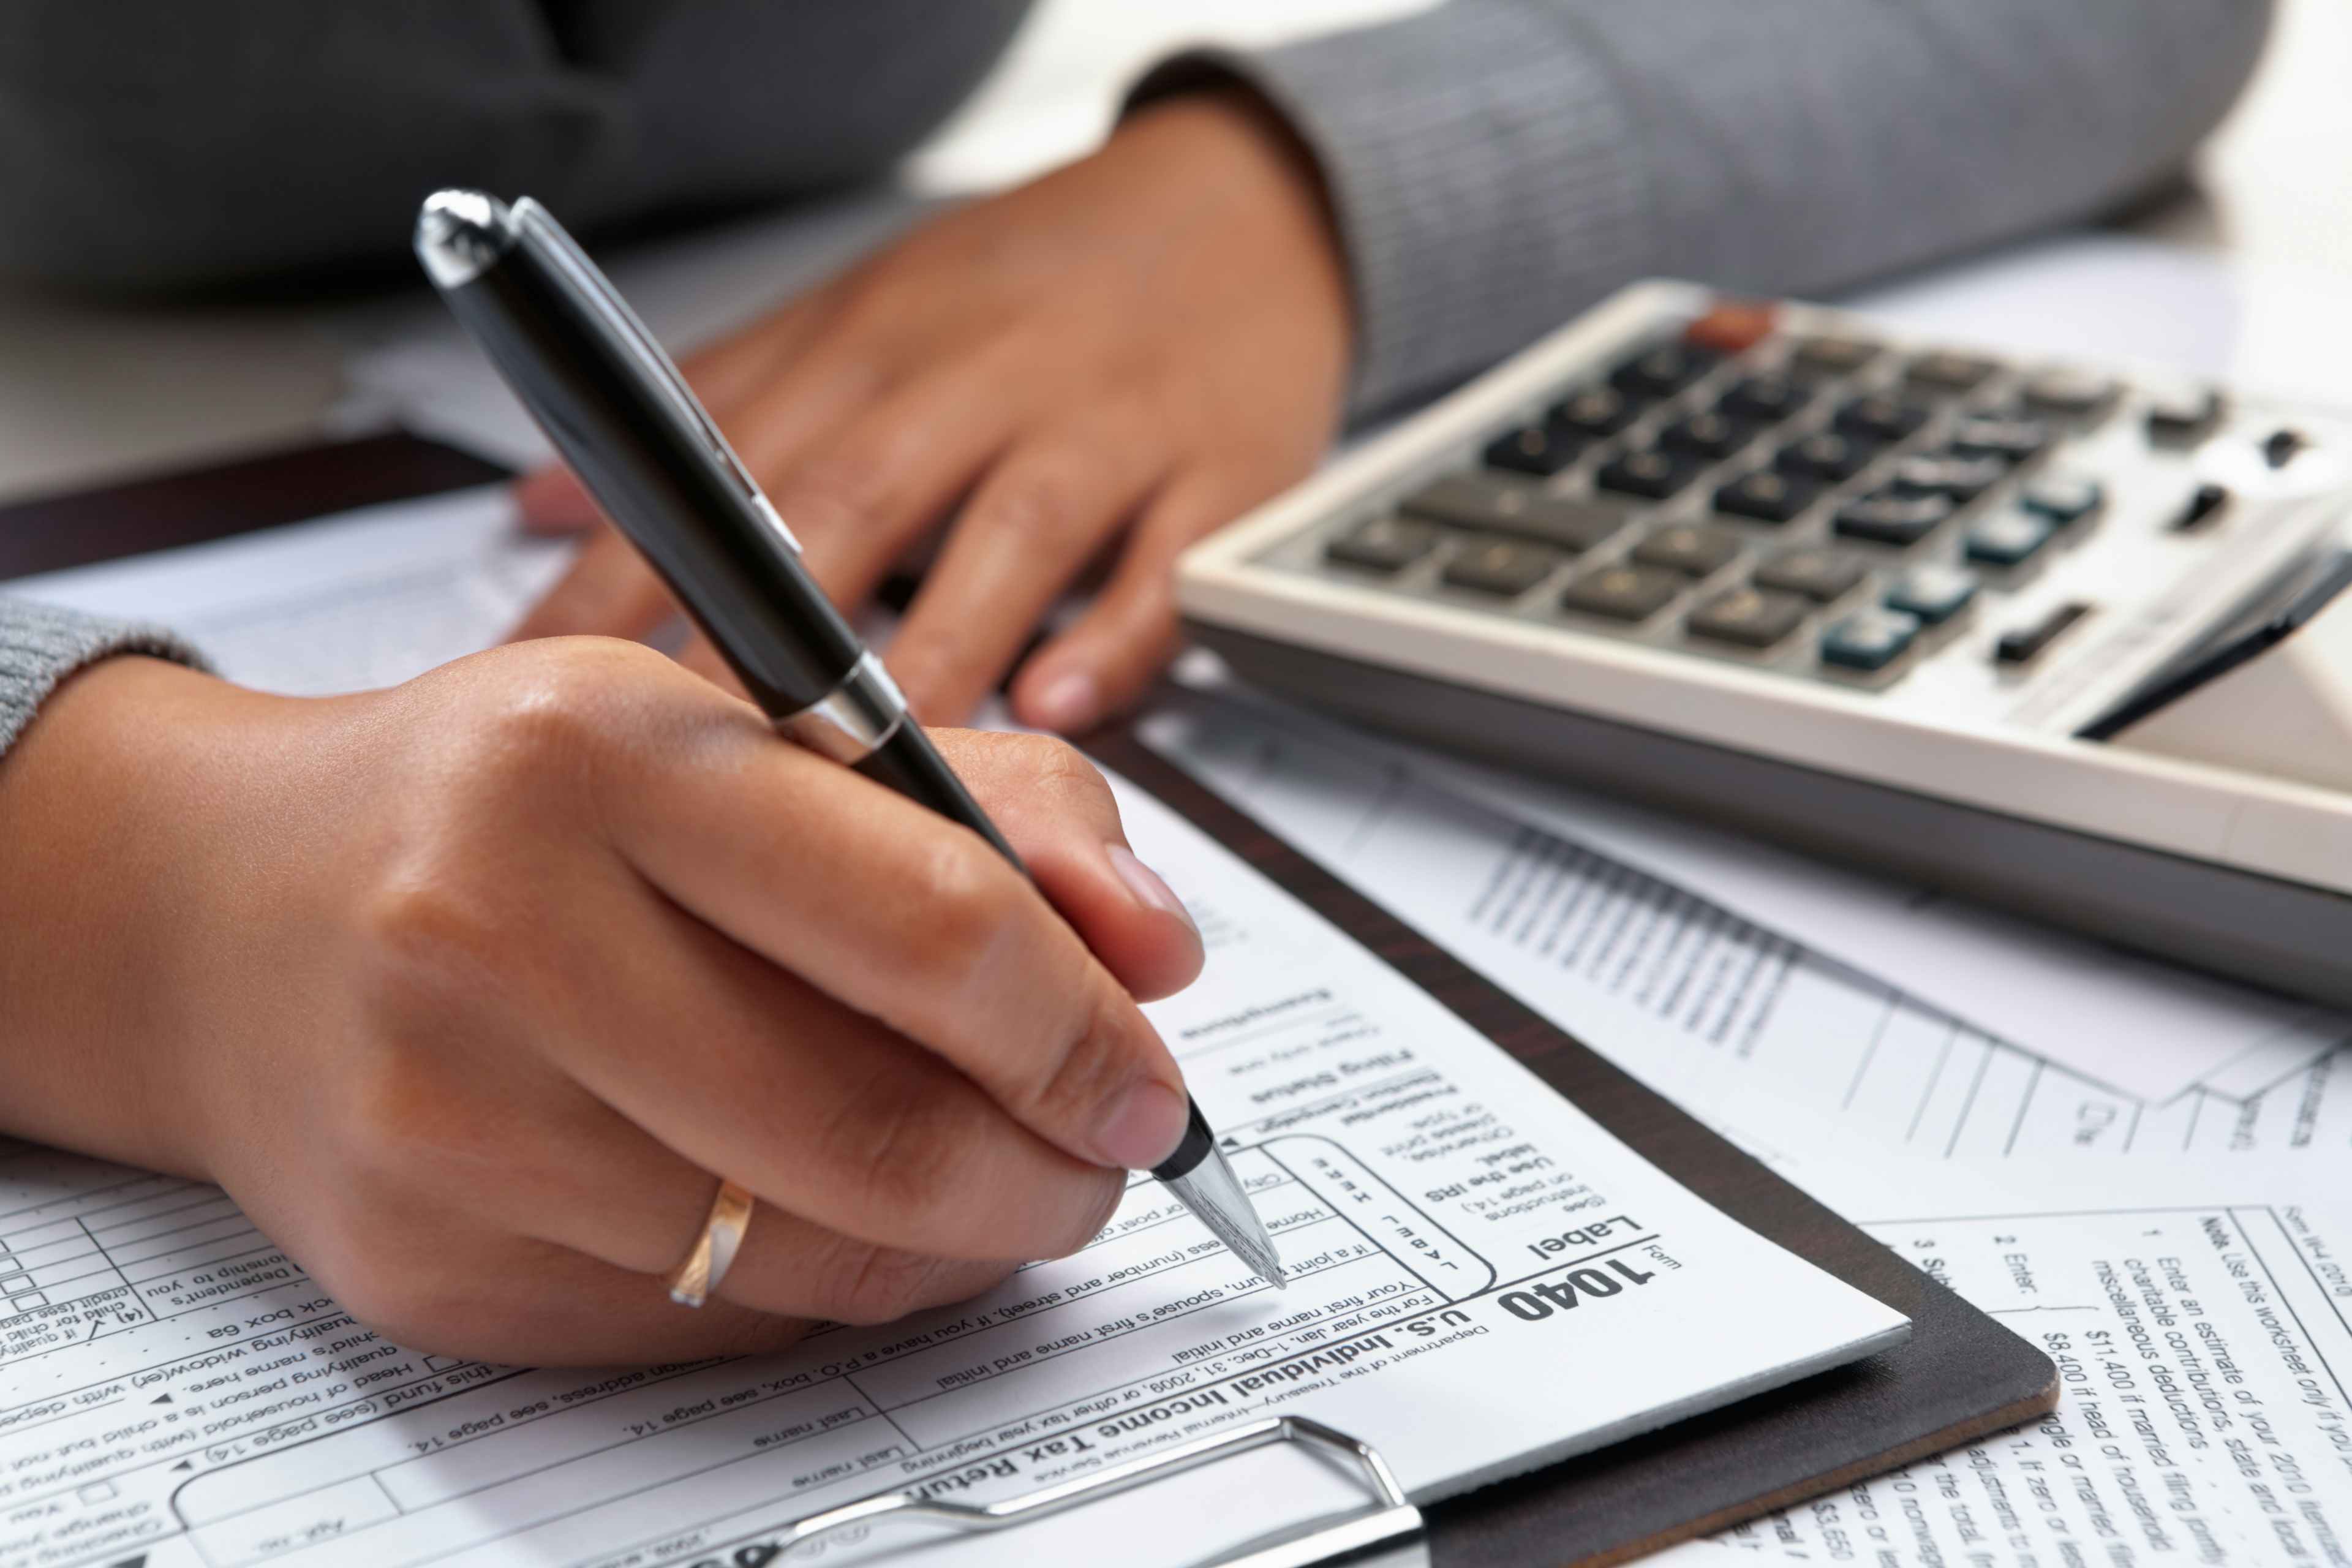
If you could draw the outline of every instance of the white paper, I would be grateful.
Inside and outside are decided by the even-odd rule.
[[[1169,876],[1206,933],[1207,977],[1151,1012],[1293,1270],[1288,1291],[1272,1292],[1154,1183],[1139,1177],[1110,1226],[1076,1258],[1029,1266],[991,1296],[876,1330],[826,1329],[779,1358],[599,1373],[536,1373],[437,1361],[382,1342],[347,1319],[215,1191],[28,1149],[0,1164],[0,1566],[108,1562],[141,1547],[150,1565],[643,1564],[755,1550],[786,1520],[876,1489],[919,1482],[979,1500],[1023,1491],[1273,1410],[1307,1414],[1374,1442],[1417,1496],[1434,1497],[1609,1441],[1894,1342],[1908,1330],[1900,1315],[1746,1231],[1656,1172],[1435,1003],[1151,799],[1123,787],[1120,803],[1137,851]],[[1125,1563],[1174,1565],[1352,1498],[1344,1483],[1255,1485],[1139,1531],[1124,1503],[954,1548],[952,1562],[1059,1562],[1115,1529]],[[1730,1300],[1742,1303],[1738,1336],[1718,1331]],[[908,1545],[890,1531],[865,1550]]]
[[[527,536],[517,530],[508,487],[495,486],[360,510],[315,521],[1,584],[0,592],[108,616],[155,621],[183,634],[239,683],[293,695],[320,695],[390,685],[499,641],[561,573],[572,555],[570,544]]]
[[[2232,1152],[2352,1146],[2352,1054],[2255,1050],[2223,1067],[2220,1083],[2153,1102],[2101,1085],[1736,913],[1717,899],[1715,884],[1668,882],[1618,857],[1611,835],[1556,832],[1461,791],[1410,752],[1366,749],[1356,736],[1288,711],[1279,716],[1208,699],[1146,721],[1144,738],[1378,901],[1686,1108],[1768,1149],[1774,1119],[1795,1110],[1842,1138],[1939,1158],[1979,1160],[2051,1154],[2151,1158],[2191,1149]]]
[[[1948,1166],[1831,1170],[1817,1153],[1812,1163],[1822,1195],[1861,1218],[1864,1229],[2051,1355],[2061,1373],[2062,1403],[2053,1417],[1987,1438],[1680,1550],[1682,1558],[1723,1562],[1727,1552],[1819,1562],[2021,1568],[2078,1563],[2352,1563],[2352,1208],[2336,1162],[2175,1160],[2137,1167],[2127,1188],[2079,1163],[2012,1166],[1990,1177]]]

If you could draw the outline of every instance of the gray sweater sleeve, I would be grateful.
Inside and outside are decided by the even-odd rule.
[[[99,659],[122,653],[144,654],[203,668],[208,668],[199,652],[169,631],[154,626],[112,621],[33,601],[0,597],[0,755],[5,755],[30,723],[41,703],[68,677]]]
[[[1148,95],[1213,69],[1244,78],[1282,110],[1319,158],[1351,266],[1360,329],[1353,402],[1360,413],[1458,377],[1527,343],[1629,279],[1672,275],[1764,294],[1818,295],[1894,269],[2107,208],[2173,173],[2242,88],[2268,28],[2270,0],[1454,0],[1427,15],[1258,53],[1196,54],[1162,68],[1138,90]]]

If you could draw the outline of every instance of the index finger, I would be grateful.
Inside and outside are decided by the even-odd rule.
[[[608,827],[623,855],[676,902],[740,943],[949,1061],[1030,1130],[1073,1155],[1102,1164],[1145,1170],[1165,1159],[1182,1138],[1188,1106],[1176,1062],[1131,997],[1031,883],[977,836],[868,780],[776,738],[748,705],[738,705],[741,724],[692,746],[649,747]]]

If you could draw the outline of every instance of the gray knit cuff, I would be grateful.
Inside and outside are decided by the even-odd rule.
[[[1263,52],[1197,51],[1155,68],[1129,97],[1139,102],[1222,74],[1250,85],[1283,113],[1320,161],[1350,266],[1359,329],[1350,404],[1359,415],[1456,379],[1521,347],[1644,269],[1654,253],[1651,198],[1622,100],[1598,50],[1584,47],[1578,20],[1552,7],[1454,0],[1433,12],[1385,26],[1318,37]]]
[[[0,754],[5,754],[28,725],[43,701],[68,678],[95,661],[119,654],[141,654],[168,659],[199,669],[211,668],[197,650],[166,629],[150,625],[114,621],[29,600],[0,599]]]

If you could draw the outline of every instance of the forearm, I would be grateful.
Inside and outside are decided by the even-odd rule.
[[[1758,292],[1813,294],[2110,206],[2175,169],[2242,87],[2268,26],[2269,0],[1787,0],[1763,6],[1748,0],[1455,0],[1410,20],[1259,53],[1187,57],[1145,84],[1146,94],[1213,72],[1242,76],[1282,110],[1319,159],[1350,263],[1359,328],[1352,404],[1360,413],[1456,377],[1517,348],[1633,277],[1673,274]]]

